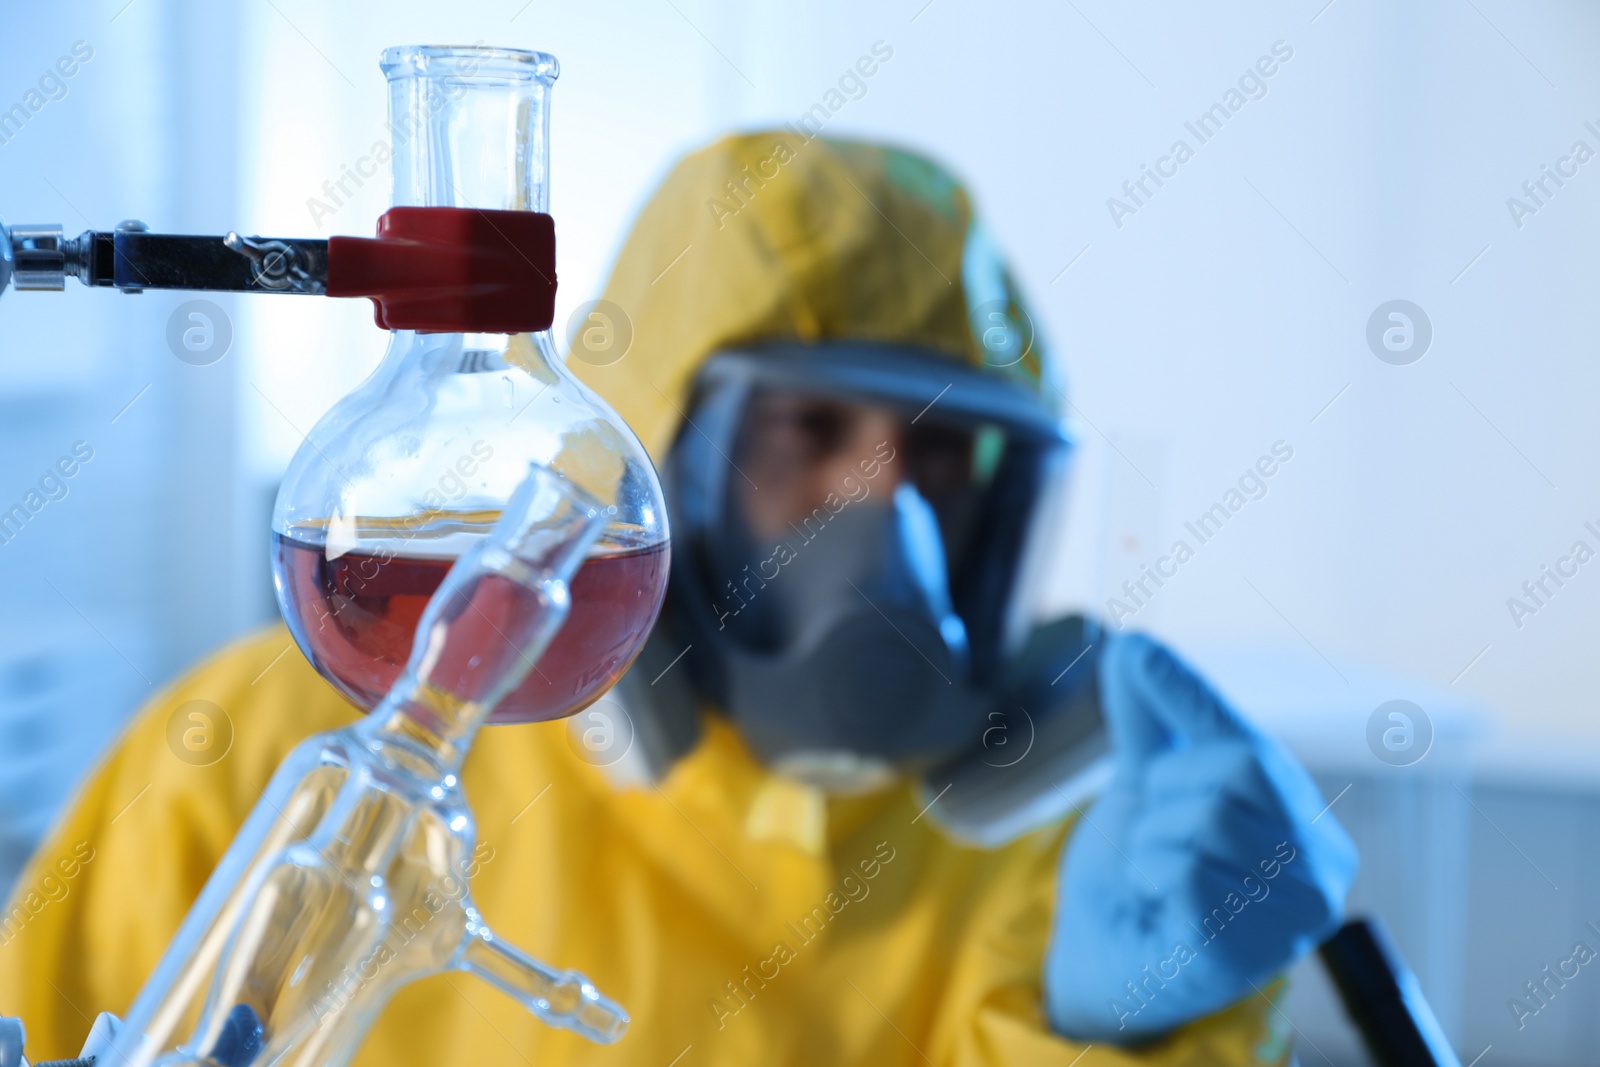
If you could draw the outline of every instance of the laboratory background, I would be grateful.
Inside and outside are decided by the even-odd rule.
[[[1349,912],[1381,916],[1464,1063],[1591,1064],[1600,1041],[1600,966],[1586,966],[1540,1001],[1524,988],[1600,937],[1600,476],[1600,366],[1594,358],[1600,287],[1600,11],[1590,4],[1499,0],[1283,0],[1156,8],[1107,2],[612,0],[399,0],[381,5],[285,0],[108,0],[74,5],[4,4],[7,61],[0,68],[0,214],[9,224],[57,221],[71,234],[134,218],[167,233],[368,234],[388,204],[387,169],[370,158],[387,133],[379,51],[401,43],[489,44],[545,50],[561,59],[551,134],[551,208],[561,230],[556,335],[598,288],[641,201],[679,155],[725,132],[790,123],[832,137],[881,139],[932,155],[964,178],[1063,367],[1075,458],[1046,607],[1082,610],[1169,641],[1304,761],[1362,853]],[[365,302],[216,296],[222,339],[203,360],[172,340],[181,293],[125,295],[71,285],[62,293],[7,293],[0,303],[0,511],[22,501],[67,456],[75,470],[24,525],[0,535],[0,883],[6,884],[136,707],[208,652],[276,617],[269,565],[270,515],[279,479],[307,429],[378,364],[386,339]],[[1301,1063],[1363,1064],[1359,1041],[1314,958],[1295,971],[1291,1001]]]

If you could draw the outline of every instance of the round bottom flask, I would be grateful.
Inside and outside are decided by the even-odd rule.
[[[455,559],[488,534],[533,461],[569,480],[606,506],[607,527],[571,582],[572,607],[567,622],[522,685],[498,706],[490,722],[533,722],[574,714],[600,696],[628,668],[652,626],[665,594],[670,540],[659,480],[639,440],[610,408],[560,366],[550,334],[440,333],[395,330],[379,369],[317,423],[290,464],[274,509],[273,568],[281,609],[300,648],[324,677],[365,711],[375,706],[404,669],[422,610]],[[409,47],[386,50],[381,63],[389,81],[394,206],[544,212],[548,205],[548,93],[559,71],[555,58],[540,53],[480,48]]]

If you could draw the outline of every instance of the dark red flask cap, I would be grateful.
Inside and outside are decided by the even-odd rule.
[[[547,330],[553,321],[556,285],[554,224],[551,215],[533,212],[443,207],[395,207],[379,218],[376,238],[334,236],[328,240],[328,296],[372,298],[378,326],[385,329],[430,332],[520,333]]]

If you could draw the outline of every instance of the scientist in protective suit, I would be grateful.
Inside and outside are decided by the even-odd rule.
[[[662,470],[675,538],[672,582],[658,630],[618,689],[569,723],[491,728],[462,775],[481,831],[472,893],[506,937],[543,959],[583,971],[634,1019],[621,1045],[604,1049],[541,1025],[514,1002],[458,974],[421,981],[398,993],[357,1057],[362,1064],[540,1063],[739,1064],[1281,1064],[1291,1055],[1281,972],[1336,927],[1356,854],[1304,771],[1167,650],[1140,635],[1105,634],[1085,619],[1039,619],[1035,595],[1059,517],[1052,504],[1067,453],[1060,385],[962,186],[928,160],[890,148],[772,132],[729,137],[680,161],[643,209],[605,288],[606,314],[627,314],[634,338],[623,358],[577,345],[568,364],[637,430]],[[0,1008],[25,1020],[34,1057],[72,1055],[98,1011],[124,1012],[281,758],[304,736],[348,722],[356,712],[299,657],[281,626],[221,651],[144,708],[20,878],[23,894],[68,855],[79,867],[64,896],[5,925],[0,954]],[[225,709],[236,734],[228,757],[202,768],[175,759],[165,734],[172,709],[199,698]]]

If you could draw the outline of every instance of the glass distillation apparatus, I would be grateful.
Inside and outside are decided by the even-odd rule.
[[[559,68],[548,54],[474,46],[391,48],[381,58],[389,83],[393,203],[373,238],[310,239],[154,234],[137,221],[67,239],[57,225],[0,226],[0,289],[62,289],[69,274],[92,286],[370,297],[391,344],[375,374],[318,422],[289,466],[273,516],[273,567],[281,609],[300,648],[323,676],[370,716],[352,727],[308,739],[285,760],[138,997],[114,1042],[120,1067],[346,1063],[396,987],[446,969],[473,972],[514,996],[543,1020],[605,1043],[621,1036],[627,1017],[579,975],[547,967],[497,939],[472,906],[464,875],[475,832],[457,774],[479,724],[555,719],[582,710],[623,674],[641,647],[664,598],[670,543],[660,484],[639,440],[603,402],[564,371],[550,336],[555,290],[554,225],[547,213],[549,94]]]
[[[628,1017],[580,975],[547,967],[499,939],[475,909],[466,883],[475,839],[473,820],[459,785],[460,765],[483,719],[530,673],[569,613],[569,585],[605,528],[607,508],[549,469],[533,464],[499,521],[453,564],[421,613],[408,666],[371,715],[354,725],[308,738],[285,758],[136,999],[114,1040],[117,1062],[128,1067],[250,1067],[257,1064],[337,1067],[348,1062],[391,994],[412,980],[452,970],[475,974],[516,998],[542,1020],[606,1044],[622,1036]]]

